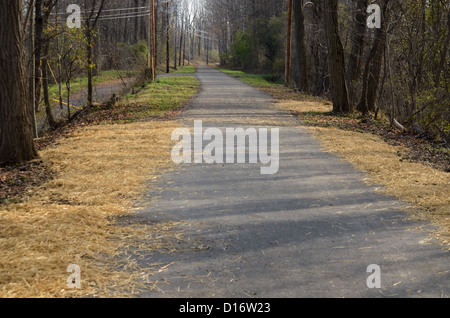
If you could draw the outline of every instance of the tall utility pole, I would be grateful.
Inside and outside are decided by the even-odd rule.
[[[293,0],[288,0],[289,2],[288,18],[287,29],[287,35],[286,54],[285,75],[285,86],[289,86],[290,82],[290,78],[291,58],[291,53],[292,31],[292,26],[293,4]]]
[[[147,67],[150,71],[152,69],[153,65],[153,36],[152,32],[153,24],[153,17],[152,0],[149,0],[149,4],[148,5],[150,12],[148,16],[148,25],[147,32],[148,50]],[[153,79],[153,71],[152,73],[152,81]]]
[[[170,13],[169,11],[170,7],[169,0],[167,0],[166,5],[166,28],[168,28],[164,31],[166,31],[166,73],[170,73],[170,55],[169,57],[170,51],[170,45],[169,41],[170,41],[169,37],[170,23]]]
[[[182,13],[181,16],[181,26],[180,39],[179,46],[180,44],[179,59],[178,66],[181,67],[181,63],[183,51],[183,44],[184,34],[183,36],[184,30],[184,13]]]
[[[176,4],[174,8],[175,21],[174,40],[174,69],[177,70],[177,45],[178,27],[178,7]]]
[[[147,67],[151,72],[151,80],[155,82],[156,72],[156,48],[155,15],[155,9],[154,0],[149,0],[150,2],[150,7],[151,11],[149,15],[150,21],[149,19],[148,34],[148,46],[149,50],[148,55]]]
[[[155,9],[154,0],[151,0],[151,4],[152,10],[151,15],[152,41],[152,80],[155,81],[156,77],[156,65],[157,67],[156,58],[156,28],[155,13]]]
[[[188,26],[187,37],[188,42],[189,40],[188,45],[188,65],[190,65],[191,57],[191,46],[192,40],[191,36],[192,28],[190,24],[190,22]]]

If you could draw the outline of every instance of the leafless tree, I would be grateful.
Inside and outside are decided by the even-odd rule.
[[[0,163],[13,163],[35,159],[38,155],[34,145],[30,111],[34,105],[30,105],[28,95],[28,85],[26,67],[26,61],[24,51],[24,38],[22,8],[22,2],[13,0],[5,0],[0,2],[0,45],[2,48],[0,51]]]

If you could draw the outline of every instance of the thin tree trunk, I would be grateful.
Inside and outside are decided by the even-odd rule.
[[[188,27],[187,20],[185,20],[185,33],[183,43],[183,58],[182,65],[185,66],[186,54],[186,43],[189,38],[188,35]]]
[[[93,66],[94,68],[92,57],[93,52],[92,48],[93,44],[93,34],[99,18],[105,3],[105,0],[101,0],[98,10],[95,15],[96,7],[96,1],[93,2],[91,10],[89,15],[86,20],[86,39],[87,61],[88,64],[87,69],[88,80],[87,105],[89,108],[93,102]],[[87,3],[85,0],[85,6],[87,9]]]
[[[49,95],[48,76],[48,64],[47,57],[49,49],[49,42],[47,41],[44,45],[44,49],[42,61],[42,67],[43,85],[44,103],[48,122],[50,127],[53,128],[56,126],[56,122],[53,116],[52,110],[51,107]]]
[[[66,82],[67,96],[67,104],[68,118],[68,122],[70,122],[71,118],[70,101],[70,90],[71,92],[70,84],[70,80],[68,81]],[[70,79],[70,75],[69,78]]]
[[[375,39],[365,64],[361,97],[359,104],[358,102],[357,110],[361,112],[364,116],[370,111],[374,111],[375,109],[376,91],[377,93],[383,55],[386,43],[386,28],[385,28],[387,17],[387,7],[390,0],[384,0],[382,4],[382,12],[383,26],[375,31]]]
[[[41,63],[43,43],[44,42],[43,38],[44,20],[42,10],[42,6],[43,0],[35,0],[35,18],[34,29],[35,35],[34,42],[35,76],[35,87],[34,85],[35,93],[35,111],[37,112],[39,107],[41,98],[42,80],[42,72]]]
[[[87,75],[88,79],[87,90],[87,107],[90,107],[93,103],[93,77],[92,56],[92,36],[91,29],[88,27],[86,31],[86,41],[87,61],[88,65],[87,66]]]
[[[177,45],[178,27],[178,12],[175,12],[175,17],[174,34],[174,69],[177,70]],[[175,8],[177,8],[176,6]]]
[[[292,24],[293,4],[293,0],[289,0],[288,13],[287,31],[286,50],[285,72],[285,86],[289,86],[290,84],[290,78],[291,58],[291,50],[292,44],[291,46],[292,34]]]
[[[361,67],[361,57],[363,50],[367,26],[366,25],[366,12],[368,0],[355,0],[356,4],[353,28],[351,36],[351,51],[348,64],[347,75],[347,84],[349,95],[349,101],[353,107],[356,102],[356,89],[355,84],[359,76]]]
[[[151,12],[152,18],[151,32],[152,36],[152,80],[154,81],[156,78],[157,54],[156,45],[156,27],[157,25],[156,20],[157,16],[155,13],[155,5],[154,0],[149,0],[151,1],[151,5],[152,13]]]
[[[184,32],[184,17],[183,15],[181,31],[180,36],[180,47],[179,58],[179,62],[178,66],[181,67],[182,53],[183,51],[182,46],[183,48]]]
[[[444,41],[444,46],[441,52],[439,66],[436,71],[434,77],[434,84],[435,88],[438,88],[440,84],[441,74],[442,74],[444,69],[445,69],[445,64],[447,60],[447,56],[449,47],[450,39],[450,10],[447,14],[447,37],[445,43]]]
[[[169,12],[170,6],[169,1],[167,1],[166,8],[167,12],[166,13],[166,73],[170,73],[170,45],[169,41],[170,41],[169,35],[170,23],[170,17]]]
[[[134,37],[133,41],[135,44],[138,43],[139,39],[139,32],[138,23],[140,18],[135,18],[134,21]],[[134,7],[139,7],[139,0],[134,0]]]

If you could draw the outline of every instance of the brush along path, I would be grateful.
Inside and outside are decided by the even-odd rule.
[[[118,94],[129,89],[132,85],[136,83],[137,77],[133,76],[126,76],[122,79],[116,79],[102,82],[93,86],[93,98],[95,102],[106,102],[114,94]],[[58,97],[52,98],[51,103],[53,105],[52,110],[55,121],[66,120],[68,112],[67,107],[68,107],[67,103],[70,102],[72,115],[76,112],[84,108],[87,102],[87,88],[71,94],[69,102],[66,97],[63,100],[63,109],[59,107]],[[45,115],[45,111],[42,107],[37,115],[38,116],[37,123],[37,128],[41,136],[44,131],[49,129],[47,120]]]
[[[125,296],[132,295],[142,281],[154,271],[163,271],[168,264],[153,263],[141,268],[128,256],[143,250],[163,250],[167,252],[173,251],[173,245],[182,239],[182,233],[172,231],[177,222],[143,223],[131,224],[126,221],[151,180],[173,166],[170,156],[172,144],[170,139],[172,131],[180,125],[175,121],[166,120],[166,112],[176,111],[198,91],[198,82],[194,77],[177,80],[165,79],[147,86],[138,94],[131,96],[112,108],[91,113],[71,124],[71,128],[58,138],[53,137],[40,152],[42,162],[52,173],[52,180],[40,184],[26,193],[22,193],[22,202],[0,205],[0,297],[46,297]],[[66,282],[70,274],[66,270],[70,264],[77,264],[81,271],[81,289],[69,289]],[[164,98],[164,104],[159,103],[159,98]]]
[[[406,220],[405,205],[397,199],[377,191],[377,187],[364,182],[366,175],[334,155],[327,153],[299,122],[285,111],[277,110],[273,98],[222,73],[207,67],[198,67],[198,77],[202,84],[202,90],[182,116],[185,126],[192,129],[194,120],[203,120],[203,127],[280,127],[280,169],[276,175],[260,175],[260,164],[186,164],[158,179],[161,190],[149,192],[149,196],[159,198],[140,211],[135,221],[156,222],[174,221],[183,223],[179,228],[186,236],[178,251],[168,254],[155,252],[141,255],[136,261],[140,264],[162,263],[168,265],[164,272],[149,275],[152,290],[142,293],[141,297],[393,297],[436,297],[449,296],[449,254],[436,244],[428,244],[428,233],[420,231],[429,227],[428,223]],[[380,265],[381,272],[381,289],[369,289],[367,267],[372,264]]]
[[[171,132],[177,125],[173,122],[160,121],[122,125],[105,125],[88,127],[73,133],[57,145],[42,152],[42,159],[50,164],[56,172],[55,178],[38,188],[32,196],[23,203],[0,206],[0,297],[59,297],[93,295],[114,295],[115,291],[122,295],[133,292],[135,276],[143,273],[137,267],[129,269],[134,265],[121,256],[122,247],[136,243],[133,238],[139,234],[139,245],[146,241],[146,248],[157,248],[160,239],[155,238],[162,233],[169,236],[170,223],[146,227],[125,227],[116,225],[116,219],[129,214],[134,201],[139,199],[147,179],[153,178],[164,169],[170,168],[170,146],[167,142]],[[66,281],[69,274],[65,271],[70,264],[80,265],[82,289],[67,289]]]

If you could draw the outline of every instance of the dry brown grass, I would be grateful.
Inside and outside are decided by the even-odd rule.
[[[450,174],[418,163],[403,160],[399,154],[406,152],[402,147],[389,145],[379,137],[372,134],[355,132],[332,128],[306,127],[321,143],[327,151],[335,153],[361,170],[365,171],[368,175],[367,182],[384,186],[381,190],[410,204],[408,211],[412,218],[431,222],[437,229],[431,233],[432,238],[436,239],[445,246],[450,246]],[[311,112],[325,113],[332,111],[332,105],[328,103],[310,101],[310,102],[287,100],[281,100],[276,107],[297,114]]]
[[[148,269],[144,271],[121,255],[123,247],[139,243],[149,249],[160,247],[162,238],[180,233],[172,233],[171,229],[175,224],[168,223],[144,227],[128,226],[119,226],[116,221],[118,217],[128,215],[135,200],[139,199],[146,187],[145,182],[152,179],[165,169],[170,169],[172,162],[170,158],[171,143],[170,136],[177,123],[156,121],[123,125],[92,126],[76,132],[56,146],[41,153],[43,160],[51,165],[57,172],[56,178],[42,186],[24,203],[7,205],[0,208],[0,297],[64,297],[125,295],[134,291],[137,277],[142,278],[150,274]],[[80,290],[69,290],[66,285],[68,274],[66,270],[69,264],[80,265],[82,286]]]
[[[285,100],[280,100],[274,105],[279,109],[285,110],[295,114],[311,112],[324,112],[322,113],[331,112],[333,109],[332,104],[319,101],[307,101]]]
[[[402,152],[403,148],[389,145],[378,136],[330,128],[317,128],[307,127],[320,142],[326,150],[337,154],[353,164],[359,169],[368,173],[367,182],[384,186],[383,191],[411,204],[410,214],[413,218],[431,222],[439,228],[431,234],[437,239],[443,244],[450,246],[450,177],[448,173],[437,170],[419,163],[410,162],[402,160],[398,154]]]

